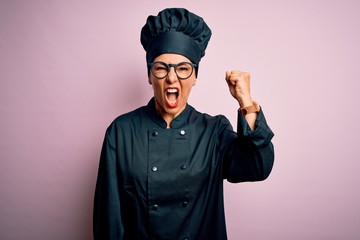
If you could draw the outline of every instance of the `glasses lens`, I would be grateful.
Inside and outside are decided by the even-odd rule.
[[[179,78],[184,79],[189,78],[191,75],[193,71],[193,67],[192,64],[185,62],[183,63],[179,63],[176,68],[176,72]]]
[[[156,62],[152,65],[151,70],[151,71],[154,76],[158,78],[163,78],[167,75],[168,71],[167,65],[161,62]]]

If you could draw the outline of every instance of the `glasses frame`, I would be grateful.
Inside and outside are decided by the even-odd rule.
[[[152,62],[148,64],[149,69],[151,73],[155,78],[159,79],[163,79],[167,77],[170,71],[170,68],[173,67],[176,74],[179,79],[184,80],[190,78],[194,71],[194,67],[195,69],[197,66],[196,64],[189,62],[182,62],[175,64],[168,64],[164,62],[160,61],[155,61],[157,62]],[[167,72],[165,76],[163,77],[157,77],[153,72],[152,67],[158,63],[159,63],[166,67],[167,68]],[[183,65],[183,64],[187,64],[191,66],[191,72],[188,77],[184,78],[180,77],[177,72],[177,67]]]

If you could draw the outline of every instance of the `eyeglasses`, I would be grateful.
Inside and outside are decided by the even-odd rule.
[[[197,65],[189,62],[181,62],[177,64],[167,64],[163,62],[159,61],[156,62],[153,62],[148,64],[148,66],[153,76],[159,79],[161,79],[165,78],[168,74],[170,70],[170,67],[174,67],[175,72],[178,78],[182,80],[189,78],[192,74],[194,70],[194,68]]]

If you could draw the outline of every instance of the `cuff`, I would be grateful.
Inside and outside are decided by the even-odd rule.
[[[249,139],[258,147],[260,147],[265,146],[269,144],[274,135],[274,134],[270,128],[267,124],[265,117],[263,113],[262,109],[260,109],[260,112],[258,112],[255,124],[255,129],[253,130],[252,131],[244,117],[240,111],[238,111],[237,133],[239,137],[244,137]]]

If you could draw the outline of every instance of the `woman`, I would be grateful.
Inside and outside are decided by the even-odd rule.
[[[274,159],[273,146],[271,142],[273,135],[258,104],[251,99],[249,74],[236,70],[226,73],[226,80],[232,95],[239,103],[237,132],[235,132],[225,116],[211,116],[198,112],[187,103],[190,92],[196,81],[200,60],[205,54],[205,50],[211,35],[211,31],[202,18],[184,9],[173,8],[163,10],[156,16],[149,16],[141,32],[141,42],[146,52],[146,58],[148,65],[148,81],[153,86],[154,96],[147,105],[120,116],[114,120],[107,130],[102,149],[95,195],[94,210],[94,239],[177,239],[218,240],[227,239],[224,213],[223,190],[223,179],[231,182],[260,181],[266,179],[271,171]]]

